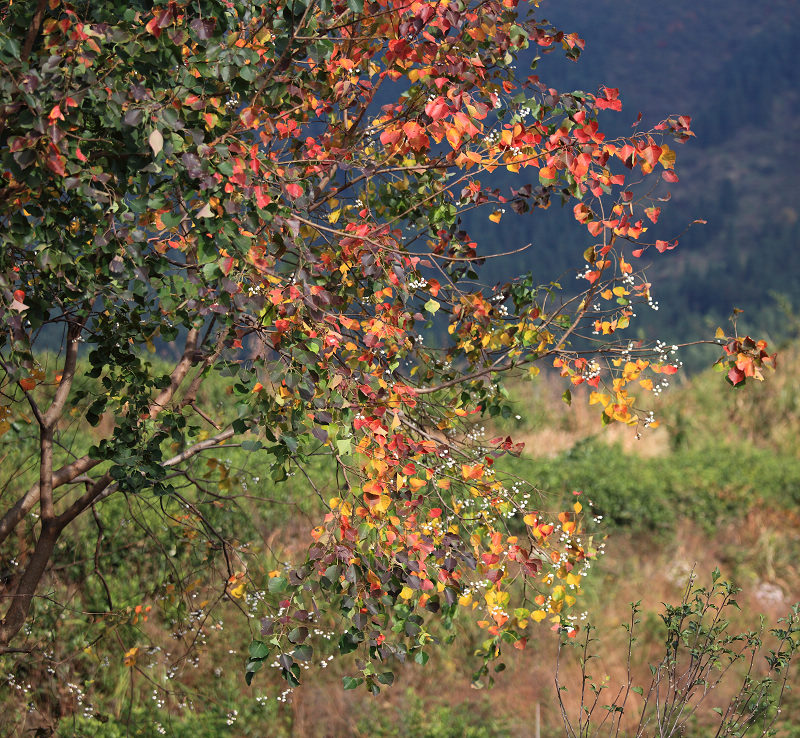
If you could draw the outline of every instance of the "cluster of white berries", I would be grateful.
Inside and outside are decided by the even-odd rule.
[[[490,581],[487,578],[482,580],[478,580],[465,587],[462,591],[462,596],[467,596],[485,589],[490,585]]]
[[[654,386],[653,391],[653,396],[658,397],[669,385],[669,380],[663,378],[658,384]]]
[[[91,703],[87,702],[85,693],[80,685],[72,682],[67,682],[67,690],[75,696],[77,706],[81,711],[84,717],[89,718],[93,716],[94,710]],[[27,684],[27,690],[31,689],[30,684]]]
[[[165,705],[165,700],[159,696],[158,688],[154,688],[151,695],[151,699],[155,704],[158,709],[162,709]]]
[[[657,339],[655,347],[655,351],[659,354],[659,361],[664,362],[668,361],[671,355],[673,355],[678,352],[679,348],[677,345],[669,345]]]
[[[585,366],[580,376],[586,380],[590,380],[595,378],[599,376],[601,372],[601,368],[599,364],[596,360],[592,360]]]
[[[476,427],[476,426],[466,433],[466,440],[471,441],[476,441],[486,435],[485,426]]]

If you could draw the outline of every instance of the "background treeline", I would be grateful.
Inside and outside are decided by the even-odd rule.
[[[541,59],[534,73],[559,90],[595,91],[601,84],[620,88],[623,112],[606,114],[602,122],[610,136],[627,133],[641,110],[645,129],[671,114],[691,115],[696,138],[677,149],[680,182],[669,187],[673,199],[664,205],[660,221],[643,238],[671,238],[683,233],[676,251],[643,256],[637,266],[645,266],[659,304],[658,312],[643,308],[631,330],[670,341],[691,340],[726,322],[734,306],[745,311],[739,327],[779,342],[796,330],[800,272],[800,187],[796,175],[800,161],[800,71],[794,57],[800,24],[795,4],[786,0],[764,4],[730,1],[656,3],[627,0],[568,0],[540,6],[540,11],[557,26],[586,38],[586,48],[577,64],[565,63],[556,52]],[[497,252],[533,243],[526,253],[486,262],[484,274],[497,283],[529,270],[541,281],[561,278],[567,288],[591,237],[575,228],[571,213],[554,203],[550,209],[515,218],[509,213],[495,226],[484,211],[471,213],[464,219],[475,242]],[[484,182],[507,190],[512,180],[498,171]],[[688,361],[695,369],[702,364],[691,352]],[[695,219],[707,220],[706,224],[686,227]]]

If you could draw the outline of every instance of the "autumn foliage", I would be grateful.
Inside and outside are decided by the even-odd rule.
[[[10,5],[1,19],[0,311],[0,434],[33,425],[40,436],[39,481],[1,509],[0,542],[10,540],[32,510],[40,521],[21,545],[24,567],[4,596],[0,643],[11,644],[23,626],[54,549],[68,539],[70,524],[112,495],[171,495],[193,457],[234,443],[271,458],[275,484],[322,452],[328,456],[339,490],[310,534],[306,558],[272,574],[262,628],[245,667],[248,683],[265,662],[276,660],[291,686],[316,647],[307,622],[320,611],[337,619],[339,653],[358,652],[347,686],[390,684],[393,658],[425,660],[436,643],[428,623],[472,611],[487,635],[481,649],[487,663],[509,646],[523,649],[536,621],[574,634],[582,577],[597,551],[582,530],[582,500],[562,512],[535,505],[527,488],[496,471],[500,457],[522,451],[512,437],[481,438],[474,422],[503,412],[502,377],[554,368],[568,388],[587,383],[603,422],[651,426],[647,397],[679,368],[670,351],[626,337],[637,307],[652,298],[637,261],[675,249],[676,241],[649,239],[667,184],[677,182],[675,146],[692,137],[690,118],[678,115],[623,139],[604,136],[598,117],[623,109],[619,90],[561,93],[515,67],[528,48],[577,60],[584,42],[541,21],[536,3],[381,0],[225,1],[73,4],[51,0]],[[565,287],[524,277],[491,288],[478,282],[484,252],[459,220],[465,211],[482,207],[486,218],[537,217],[553,202],[570,203],[579,237],[588,232],[592,246],[575,250],[577,280]],[[735,385],[770,360],[761,344],[736,337],[723,339]],[[90,451],[73,458],[59,450],[66,419],[91,425],[114,420]],[[197,403],[198,389],[212,371],[228,378],[235,418]],[[155,371],[146,350],[182,345],[171,373]],[[76,371],[84,357],[102,391],[87,394]],[[508,192],[491,184],[498,169],[520,179]],[[244,574],[231,570],[230,592],[246,585]],[[203,518],[190,506],[187,526]],[[561,250],[580,239],[565,235]]]

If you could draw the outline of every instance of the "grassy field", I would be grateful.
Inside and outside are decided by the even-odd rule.
[[[454,642],[431,659],[427,666],[402,665],[396,684],[376,697],[340,689],[346,668],[330,651],[316,655],[302,685],[286,700],[276,669],[263,669],[248,688],[242,670],[248,644],[258,629],[259,594],[266,586],[269,571],[305,547],[308,532],[334,482],[328,466],[313,457],[283,484],[270,483],[270,467],[264,455],[233,448],[198,462],[197,476],[216,487],[197,497],[215,531],[193,531],[180,523],[184,511],[176,500],[137,496],[109,498],[96,521],[89,517],[57,553],[46,596],[40,599],[26,641],[40,652],[0,656],[0,705],[8,719],[0,731],[4,735],[114,736],[362,736],[435,738],[533,736],[538,704],[543,738],[563,736],[553,679],[558,639],[544,626],[532,631],[528,649],[510,653],[492,691],[473,690],[471,678],[481,634],[466,617],[457,622]],[[512,389],[519,417],[502,429],[527,442],[523,456],[506,461],[506,470],[534,483],[543,492],[542,507],[555,509],[579,489],[600,521],[594,535],[606,537],[605,553],[586,582],[582,606],[598,633],[594,678],[608,677],[609,692],[626,677],[626,635],[620,625],[629,619],[629,602],[641,601],[639,636],[632,663],[634,677],[646,679],[649,664],[663,649],[662,603],[678,601],[693,570],[704,584],[715,567],[742,589],[730,628],[756,628],[761,614],[774,623],[800,596],[800,447],[796,442],[800,413],[791,370],[800,366],[796,350],[784,354],[782,370],[764,385],[733,392],[715,373],[703,374],[666,395],[658,412],[663,426],[637,442],[629,429],[601,429],[599,419],[576,394],[570,409],[561,404],[556,387],[544,379],[531,389]],[[30,438],[23,432],[1,450],[19,473],[11,483],[21,489],[30,475]],[[560,666],[568,704],[573,710],[581,673],[574,658]],[[247,585],[238,599],[224,594],[227,569],[247,572]],[[235,539],[238,561],[225,561],[213,535]],[[212,385],[204,402],[224,403]],[[235,501],[223,504],[212,493],[220,488]],[[785,712],[800,710],[790,692]],[[81,449],[94,441],[88,437],[74,440]],[[733,693],[731,687],[721,687],[717,699]],[[707,735],[701,721],[691,735]],[[781,735],[800,735],[789,724]],[[208,578],[209,567],[218,571],[218,581]],[[324,633],[329,623],[314,623]]]

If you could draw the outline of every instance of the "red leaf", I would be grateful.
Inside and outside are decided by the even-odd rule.
[[[619,111],[622,109],[622,102],[618,99],[619,91],[617,88],[601,88],[605,97],[595,97],[595,104],[598,109],[604,109],[608,108]]]
[[[428,103],[425,108],[425,113],[434,121],[439,120],[447,116],[451,112],[450,107],[445,99],[440,96],[429,102]]]
[[[62,177],[66,175],[63,158],[57,152],[52,152],[48,158],[46,163],[48,168],[57,175]]]
[[[645,210],[645,214],[653,223],[657,223],[658,219],[660,215],[661,209],[657,207],[651,207],[646,209]]]
[[[254,194],[255,192],[257,206],[262,209],[266,207],[271,201],[271,197],[263,191],[259,185],[254,188]]]
[[[297,198],[301,197],[304,193],[303,188],[299,185],[295,183],[291,183],[286,186],[286,190],[289,195],[293,198]]]
[[[402,135],[401,131],[397,129],[391,130],[385,130],[381,133],[380,138],[380,142],[384,145],[390,144],[394,144],[398,142]]]
[[[728,372],[727,377],[733,386],[735,386],[745,381],[746,377],[745,372],[734,365]]]
[[[678,182],[679,178],[675,172],[671,170],[663,170],[662,175],[663,179],[668,182]]]

